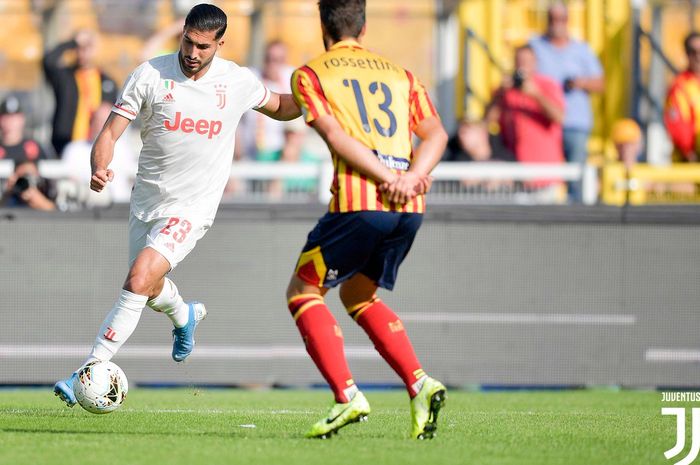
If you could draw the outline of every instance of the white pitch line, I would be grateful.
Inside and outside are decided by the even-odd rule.
[[[308,355],[303,346],[216,346],[198,345],[191,358],[228,359],[306,359]],[[0,358],[60,359],[81,357],[90,352],[91,346],[67,345],[0,345]],[[138,359],[170,357],[172,347],[164,345],[133,345],[124,347],[119,352],[118,358]],[[348,358],[357,359],[372,359],[380,357],[372,347],[350,346],[345,348]]]
[[[700,362],[700,350],[692,349],[679,349],[657,348],[651,348],[646,350],[645,355],[645,360],[649,362]]]
[[[616,314],[560,314],[538,313],[460,313],[438,312],[424,312],[420,313],[408,313],[400,315],[403,321],[408,321],[428,323],[465,323],[498,324],[553,324],[576,325],[634,325],[637,321],[636,315]]]

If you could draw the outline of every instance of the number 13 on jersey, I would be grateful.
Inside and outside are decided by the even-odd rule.
[[[383,137],[391,137],[396,133],[397,127],[397,122],[396,117],[391,109],[391,105],[393,101],[391,90],[388,85],[383,82],[374,81],[369,84],[366,89],[372,96],[380,92],[383,102],[379,103],[376,107],[369,107],[369,114],[362,86],[358,80],[354,79],[350,80],[344,78],[343,85],[352,89],[358,109],[362,125],[364,132],[369,134],[374,130]],[[376,118],[372,118],[372,122],[373,126],[370,125],[370,115],[374,115],[377,109],[386,115],[385,119],[386,126]]]

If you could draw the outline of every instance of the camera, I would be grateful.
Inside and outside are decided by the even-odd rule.
[[[513,87],[516,89],[521,89],[525,80],[525,76],[522,70],[516,70],[513,74],[512,79]]]
[[[35,176],[31,175],[23,175],[17,179],[14,185],[12,190],[13,194],[18,195],[22,193],[31,188],[38,188],[39,184],[39,178]]]
[[[563,89],[565,93],[568,93],[574,90],[574,78],[568,77],[563,82]]]

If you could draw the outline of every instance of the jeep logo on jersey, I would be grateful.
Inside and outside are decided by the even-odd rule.
[[[206,134],[208,139],[210,139],[220,133],[222,128],[222,121],[201,119],[196,121],[190,118],[182,118],[182,113],[177,111],[174,122],[166,120],[164,124],[165,129],[169,131],[175,131],[180,130],[185,133],[190,133],[195,132],[202,135]]]

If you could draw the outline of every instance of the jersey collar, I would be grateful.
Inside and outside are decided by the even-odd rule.
[[[336,43],[329,48],[329,51],[333,51],[333,50],[345,48],[354,49],[365,49],[360,43],[353,39],[347,39]]]

